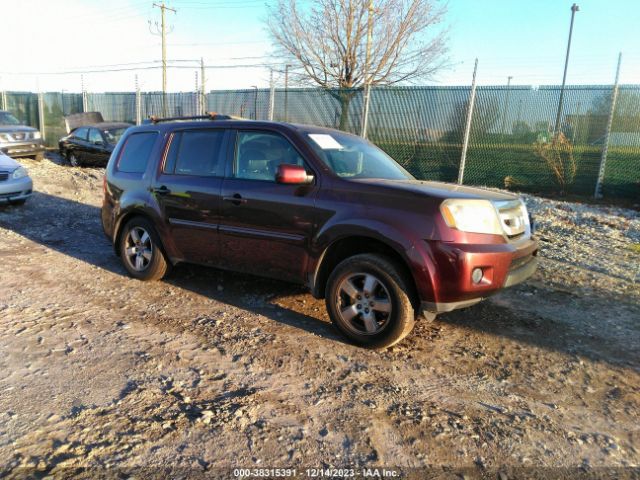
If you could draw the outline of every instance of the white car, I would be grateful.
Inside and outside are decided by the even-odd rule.
[[[32,193],[33,184],[31,179],[28,174],[27,169],[22,166],[16,161],[0,152],[0,205],[4,203],[17,204],[23,204]]]

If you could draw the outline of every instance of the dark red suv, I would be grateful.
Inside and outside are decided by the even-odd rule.
[[[533,274],[537,264],[537,243],[531,234],[530,221],[524,204],[517,196],[467,187],[417,180],[376,146],[356,136],[320,127],[240,120],[212,115],[209,120],[159,120],[127,130],[115,149],[107,166],[102,213],[103,227],[130,275],[141,280],[160,280],[174,263],[189,262],[266,276],[306,285],[315,297],[324,298],[332,321],[345,336],[362,345],[375,348],[393,345],[410,332],[418,315],[433,319],[437,313],[470,306],[502,288],[521,282]]]

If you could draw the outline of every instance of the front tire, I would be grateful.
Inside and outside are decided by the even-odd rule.
[[[328,280],[325,299],[329,315],[336,328],[351,341],[368,348],[387,348],[399,342],[411,332],[415,323],[415,312],[408,294],[408,283],[399,267],[387,257],[375,254],[361,254],[346,259],[335,268]]]
[[[161,280],[169,270],[169,264],[162,249],[159,237],[152,223],[143,217],[135,217],[127,222],[120,235],[119,246],[121,259],[129,275],[143,281]]]
[[[44,153],[39,153],[35,155],[34,160],[38,162],[39,162],[43,161],[45,157]]]
[[[67,159],[70,165],[74,167],[79,167],[81,166],[80,162],[78,158],[74,152],[68,152],[67,155]]]

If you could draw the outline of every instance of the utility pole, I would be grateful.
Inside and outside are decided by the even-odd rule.
[[[166,6],[163,1],[161,4],[153,3],[153,7],[161,8],[161,22],[160,31],[157,30],[157,21],[156,24],[156,32],[150,32],[153,34],[161,34],[162,54],[162,94],[163,116],[167,116],[166,100],[167,82],[167,72],[166,49],[166,36],[167,32],[166,30],[165,11],[168,10],[177,13],[175,9]]]
[[[367,135],[368,121],[369,112],[370,94],[371,79],[369,74],[372,37],[373,21],[374,7],[373,0],[369,0],[368,14],[367,37],[365,60],[364,84],[364,94],[362,127],[361,136],[366,139]]]
[[[200,61],[201,65],[201,114],[204,115],[206,111],[207,107],[206,97],[205,74],[205,68],[203,59],[202,56]]]
[[[567,47],[564,69],[563,79],[561,89],[559,102],[555,125],[554,132],[554,141],[555,143],[555,138],[560,128],[560,123],[562,114],[563,104],[563,100],[565,88],[568,65],[571,44],[575,13],[579,10],[579,6],[574,3],[571,8],[571,18],[568,42]]]

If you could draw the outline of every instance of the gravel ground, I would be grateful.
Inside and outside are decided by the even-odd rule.
[[[525,197],[538,223],[542,264],[534,278],[469,309],[441,315],[434,323],[419,322],[409,339],[385,352],[366,351],[343,342],[330,326],[323,303],[292,285],[193,266],[180,266],[164,281],[145,285],[127,277],[98,223],[103,170],[70,168],[51,158],[42,162],[24,161],[34,178],[36,193],[24,206],[0,208],[0,479],[111,475],[115,478],[233,476],[231,468],[297,468],[299,478],[318,476],[305,468],[351,467],[361,477],[365,468],[394,467],[410,478],[562,478],[594,477],[639,478],[640,458],[640,219],[637,211]]]

